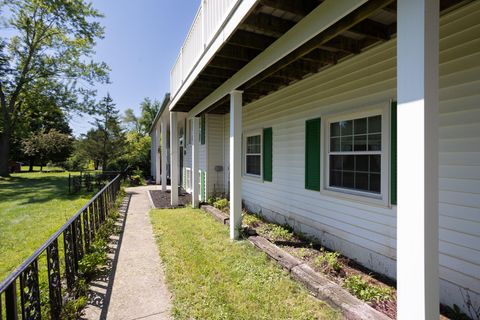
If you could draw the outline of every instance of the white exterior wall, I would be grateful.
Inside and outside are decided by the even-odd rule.
[[[207,145],[208,151],[207,188],[207,194],[211,195],[215,193],[224,193],[224,175],[225,171],[224,160],[224,138],[223,134],[224,130],[224,118],[222,115],[211,114],[207,115],[208,121],[208,126]],[[216,166],[222,166],[223,170],[219,172],[214,171]]]
[[[263,182],[259,179],[243,177],[243,198],[249,209],[281,223],[287,222],[300,231],[318,237],[325,246],[339,251],[372,269],[393,278],[396,274],[396,206],[374,205],[343,198],[341,193],[334,195],[305,189],[305,121],[312,118],[321,117],[381,104],[389,104],[390,99],[396,99],[396,41],[393,40],[368,51],[244,107],[243,118],[245,131],[273,127],[273,182]],[[441,300],[445,303],[458,305],[464,308],[466,292],[466,287],[478,309],[480,302],[480,2],[477,1],[461,9],[441,17],[440,44],[439,187]],[[224,117],[224,146],[223,151],[225,174],[224,182],[228,183],[228,157],[229,115]],[[322,157],[322,180],[326,174],[324,167],[326,159]],[[326,136],[322,127],[322,140]]]

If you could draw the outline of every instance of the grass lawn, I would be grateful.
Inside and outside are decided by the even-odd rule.
[[[291,279],[288,274],[268,259],[265,254],[258,251],[247,241],[233,242],[229,240],[228,229],[219,224],[203,211],[185,208],[172,210],[153,210],[150,214],[161,257],[165,265],[166,275],[169,287],[174,296],[173,307],[173,316],[177,319],[337,319],[341,317],[325,304],[314,298],[302,287]]]
[[[68,173],[45,173],[35,172],[33,173],[20,173],[14,174],[9,178],[0,178],[0,282],[4,278],[29,256],[79,209],[87,202],[92,194],[68,195]]]

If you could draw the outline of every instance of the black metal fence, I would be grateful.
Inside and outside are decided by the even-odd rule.
[[[0,320],[15,320],[19,319],[34,320],[44,318],[57,320],[61,318],[62,306],[65,301],[65,297],[75,292],[78,276],[78,263],[89,249],[95,238],[97,231],[113,208],[121,186],[122,175],[119,174],[105,186],[81,209],[0,284]]]
[[[88,170],[86,171],[81,171],[78,175],[70,173],[68,177],[68,187],[69,193],[78,193],[83,189],[89,192],[94,190],[94,186],[99,190],[105,186],[106,182],[112,179],[122,172],[116,171],[106,171],[100,172],[93,170]]]

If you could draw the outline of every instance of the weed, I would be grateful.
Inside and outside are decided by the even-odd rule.
[[[383,287],[371,284],[366,281],[359,275],[355,275],[345,278],[343,286],[347,289],[358,298],[364,301],[369,302],[376,302],[390,300],[393,296],[393,292],[391,288]]]
[[[271,223],[265,223],[265,224],[259,227],[258,230],[260,233],[265,235],[270,239],[273,241],[280,241],[278,240],[290,241],[294,239],[294,238],[293,234],[290,228],[286,226],[282,226]]]
[[[107,255],[105,251],[98,251],[86,254],[78,263],[79,271],[85,279],[90,279],[98,271],[99,267],[105,265],[107,259]]]
[[[340,253],[336,252],[330,252],[326,251],[322,248],[320,251],[320,255],[313,261],[314,265],[322,270],[323,272],[328,273],[338,273],[343,268],[338,260],[339,255],[340,257]]]
[[[87,299],[85,296],[81,296],[77,298],[72,300],[67,301],[64,305],[62,310],[61,319],[70,320],[75,320],[80,318],[87,303]]]
[[[223,211],[229,207],[229,201],[226,199],[219,199],[213,203],[214,207],[222,211]]]
[[[244,224],[250,227],[254,228],[259,226],[261,222],[261,219],[257,216],[253,214],[250,214],[244,211],[242,214],[242,219]]]

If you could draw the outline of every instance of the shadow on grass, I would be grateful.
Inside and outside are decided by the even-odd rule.
[[[119,210],[119,218],[116,224],[117,226],[117,233],[110,237],[108,258],[106,266],[102,271],[90,284],[90,288],[87,294],[88,304],[87,302],[86,312],[82,319],[95,320],[106,320],[112,292],[117,266],[118,260],[123,238],[123,234],[125,227],[127,217],[127,213],[132,195],[131,193],[127,193],[127,195],[123,200]]]
[[[89,192],[83,191],[77,194],[69,194],[68,185],[68,176],[43,176],[39,175],[33,176],[13,176],[6,179],[0,180],[0,202],[15,202],[21,205],[50,202],[55,199],[64,200],[75,200],[81,198],[90,198],[94,192]]]

